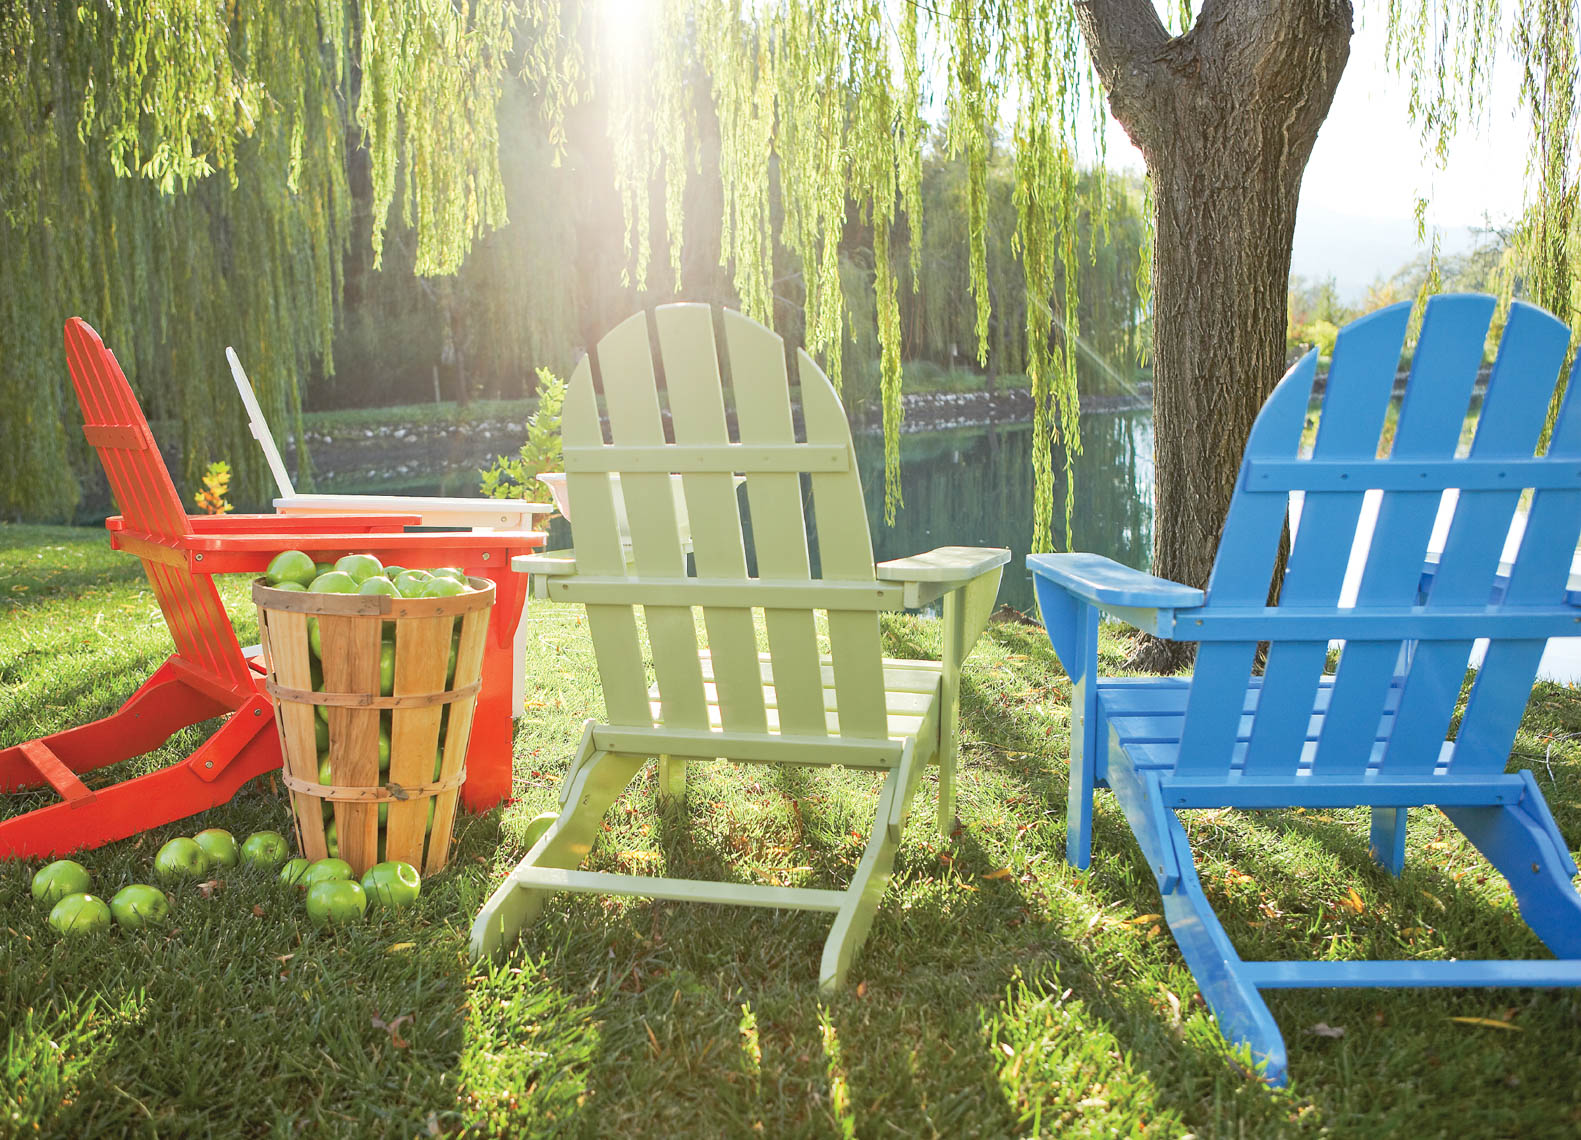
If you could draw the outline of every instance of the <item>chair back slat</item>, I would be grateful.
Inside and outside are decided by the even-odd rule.
[[[1181,775],[1211,775],[1223,769],[1235,745],[1241,710],[1236,684],[1243,693],[1255,658],[1257,643],[1251,641],[1205,644],[1198,649],[1194,680],[1188,697],[1178,770]],[[1261,607],[1266,600],[1285,522],[1287,498],[1283,496],[1235,494],[1228,513],[1210,583],[1209,598],[1214,604],[1229,607]],[[1299,446],[1316,367],[1316,353],[1309,353],[1286,374],[1262,408],[1247,441],[1246,457],[1293,457]]]
[[[628,604],[587,605],[586,609],[590,635],[593,641],[608,718],[615,725],[652,727],[634,607]],[[610,474],[604,470],[567,473],[567,488],[576,503],[574,534],[577,565],[581,573],[603,577],[625,577],[627,567]],[[590,359],[584,357],[575,368],[567,387],[562,418],[563,441],[566,446],[601,446],[604,442]]]
[[[842,444],[849,450],[850,472],[811,475],[821,574],[824,579],[873,581],[874,563],[863,495],[856,471],[854,448],[843,409],[829,379],[802,349],[797,356],[804,419],[808,443]],[[841,735],[880,739],[888,734],[878,623],[873,612],[831,611],[827,617]]]
[[[599,342],[596,352],[610,426],[613,445],[665,446],[665,438],[646,314],[639,314],[621,323]],[[699,659],[695,620],[690,606],[646,605],[644,611],[664,723],[679,728],[702,731],[708,728],[707,706]],[[686,563],[669,472],[625,472],[621,476],[621,489],[632,538],[631,574],[638,579],[685,577]]]
[[[701,445],[729,444],[712,309],[706,304],[677,304],[660,307],[655,316],[677,452]],[[703,606],[722,727],[725,731],[766,732],[767,724],[752,611],[749,607]],[[740,512],[734,478],[729,472],[689,473],[681,476],[693,544],[693,559],[699,578],[744,581],[748,576]]]
[[[1453,458],[1462,432],[1494,308],[1493,298],[1477,295],[1442,295],[1429,298],[1405,394],[1402,400],[1389,457],[1393,462]],[[1398,640],[1350,640],[1345,644],[1312,769],[1326,776],[1357,777],[1366,769],[1391,690],[1398,698],[1398,685],[1392,685],[1406,647]],[[1378,505],[1374,535],[1382,537],[1368,548],[1355,602],[1359,607],[1407,606],[1414,602],[1443,490],[1385,491]]]
[[[256,395],[236,353],[232,347],[227,346],[226,355],[232,374],[234,384],[248,414],[250,433],[260,445],[280,495],[286,498],[296,497],[294,487]]]
[[[1375,458],[1410,313],[1409,304],[1395,305],[1345,327],[1337,339],[1323,394],[1324,411],[1313,448],[1314,460],[1371,460]],[[1281,641],[1270,645],[1259,703],[1246,756],[1245,771],[1248,776],[1294,776],[1327,657],[1327,641]],[[1336,605],[1352,548],[1343,537],[1355,534],[1363,503],[1363,491],[1305,496],[1279,595],[1279,605]]]
[[[1456,774],[1503,770],[1546,644],[1543,640],[1495,639],[1490,642],[1457,732],[1456,754],[1451,767]],[[1505,597],[1508,605],[1549,605],[1567,589],[1575,548],[1581,536],[1581,491],[1542,489],[1535,491]],[[1581,460],[1581,363],[1578,359],[1571,373],[1547,453],[1556,459]]]
[[[724,325],[741,443],[795,443],[783,342],[777,334],[740,314],[726,310]],[[764,614],[780,731],[820,737],[828,732],[822,697],[823,689],[813,612],[806,609],[766,608]],[[805,580],[811,575],[800,475],[793,473],[748,473],[746,486],[758,578]]]
[[[1529,458],[1534,454],[1569,339],[1569,329],[1541,310],[1518,302],[1512,306],[1482,406],[1470,452],[1470,459]],[[1465,639],[1421,643],[1412,656],[1393,733],[1383,763],[1390,775],[1428,774],[1434,769],[1460,690],[1477,630],[1475,621],[1467,623]],[[1490,597],[1506,536],[1523,491],[1517,486],[1507,490],[1460,491],[1442,555],[1425,604],[1429,610],[1485,603]]]
[[[158,541],[183,539],[191,533],[187,516],[137,400],[113,353],[86,322],[74,317],[66,323],[64,337],[68,368],[84,417],[84,431],[97,452],[127,531]],[[251,675],[211,577],[194,575],[183,566],[142,558],[144,568],[180,658],[224,684],[239,691],[252,689]]]

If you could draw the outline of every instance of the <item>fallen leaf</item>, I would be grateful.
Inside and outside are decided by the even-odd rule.
[[[388,948],[387,953],[395,953],[415,948],[415,943],[411,942],[401,942],[392,945]]]
[[[999,1042],[999,1048],[1007,1058],[1012,1058],[1016,1055],[1012,1046],[1005,1042]]]
[[[1346,1032],[1345,1027],[1333,1027],[1324,1022],[1320,1022],[1305,1030],[1308,1034],[1326,1038],[1342,1038]]]
[[[205,898],[209,898],[223,889],[224,885],[224,881],[215,879],[198,884],[198,890],[201,896]]]
[[[411,1014],[400,1015],[390,1022],[384,1022],[376,1012],[371,1019],[372,1027],[386,1030],[390,1036],[392,1045],[397,1049],[406,1049],[410,1045],[399,1035],[399,1028],[403,1022],[412,1022],[415,1017]]]
[[[1524,1031],[1523,1027],[1507,1022],[1488,1018],[1476,1017],[1452,1017],[1448,1020],[1464,1024],[1509,1031]]]
[[[1365,904],[1357,892],[1354,887],[1349,888],[1348,896],[1339,900],[1339,904],[1349,909],[1358,914],[1363,913],[1365,909]]]
[[[980,876],[986,880],[997,880],[1009,877],[1012,873],[1009,867],[1001,867]]]
[[[265,910],[260,904],[254,904],[252,908],[252,914],[256,917],[260,918],[265,917]]]
[[[859,998],[865,998],[866,990],[867,988],[865,980],[858,984],[856,991],[856,996]]]

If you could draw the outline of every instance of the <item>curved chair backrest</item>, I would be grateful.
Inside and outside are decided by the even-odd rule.
[[[141,558],[181,659],[233,689],[251,692],[252,677],[210,576],[193,574],[176,541],[191,533],[188,518],[138,402],[113,353],[87,323],[76,317],[67,320],[64,336],[68,367],[84,416],[84,434],[99,456],[122,519],[121,545]]]
[[[1581,609],[1567,604],[1567,583],[1581,525],[1581,412],[1573,375],[1546,453],[1535,454],[1569,344],[1569,329],[1542,309],[1516,302],[1510,310],[1467,455],[1458,455],[1496,301],[1484,295],[1444,295],[1428,302],[1391,443],[1384,432],[1412,306],[1404,302],[1362,318],[1340,331],[1317,407],[1317,434],[1309,457],[1302,452],[1317,362],[1314,351],[1293,366],[1262,409],[1247,445],[1205,604],[1184,626],[1203,631],[1175,775],[1223,778],[1238,767],[1245,777],[1360,779],[1370,771],[1389,777],[1473,776],[1502,770],[1548,636],[1581,633]],[[1277,606],[1265,608],[1292,491],[1304,498]],[[1454,744],[1445,742],[1475,638],[1492,639]],[[1512,566],[1499,567],[1506,536],[1527,489],[1534,491],[1522,540]],[[1365,557],[1354,606],[1342,603],[1341,588],[1354,545]],[[1429,563],[1429,544],[1441,507],[1451,515],[1440,559]],[[1320,682],[1331,640],[1345,641],[1331,691]],[[1259,641],[1270,643],[1264,676],[1248,685]],[[1381,496],[1374,527],[1362,504],[1369,489]],[[1327,713],[1314,740],[1313,710]]]
[[[631,317],[605,336],[576,369],[568,386],[563,423],[565,468],[576,510],[573,528],[576,559],[611,724],[709,730],[707,685],[715,686],[724,731],[884,738],[887,732],[877,615],[894,588],[876,582],[871,541],[849,428],[834,387],[804,351],[796,356],[805,441],[796,439],[784,343],[774,332],[734,311],[721,314],[722,344],[708,305],[671,304]],[[634,606],[643,605],[660,700],[650,707]],[[690,522],[696,574],[689,573],[670,475],[680,475]],[[629,565],[611,486],[610,475],[618,473],[630,528]],[[831,661],[821,663],[813,616],[827,609]],[[824,712],[825,669],[831,669],[839,710],[837,725]],[[760,664],[753,609],[763,609],[769,657]],[[701,608],[710,649],[706,657],[699,644],[692,607]],[[743,520],[734,475],[746,475],[747,518]],[[808,535],[816,536],[821,577],[812,577]],[[755,549],[757,577],[748,576],[746,534]],[[804,512],[803,476],[810,482],[811,519]],[[763,682],[772,678],[774,694],[766,704]],[[605,438],[601,413],[608,413],[609,443]],[[731,435],[727,407],[734,412],[736,432]]]

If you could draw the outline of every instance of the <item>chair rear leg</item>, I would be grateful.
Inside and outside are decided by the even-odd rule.
[[[264,715],[252,716],[246,705],[189,757],[170,767],[94,792],[91,798],[76,803],[62,802],[0,822],[0,858],[54,856],[123,839],[228,802],[247,781],[282,766],[279,739],[263,698],[249,704]]]
[[[542,867],[573,869],[586,857],[599,830],[606,811],[648,759],[624,754],[594,753],[585,764],[573,761],[571,781],[560,816],[545,830],[517,868]],[[523,886],[509,875],[480,910],[471,931],[471,951],[474,958],[496,957],[511,946],[526,926],[535,921],[552,890]]]
[[[1287,1053],[1279,1028],[1256,986],[1242,973],[1243,964],[1201,887],[1188,839],[1175,812],[1167,812],[1166,827],[1173,844],[1178,868],[1178,880],[1173,890],[1162,896],[1166,920],[1206,1003],[1213,1012],[1224,1037],[1235,1044],[1246,1043],[1266,1082],[1282,1087],[1287,1081]]]
[[[1571,881],[1567,856],[1562,856],[1535,814],[1523,803],[1488,807],[1440,807],[1445,814],[1509,882],[1523,919],[1555,955],[1561,958],[1581,958],[1581,898]]]
[[[1407,808],[1373,808],[1371,812],[1369,855],[1382,868],[1397,877],[1404,871]]]
[[[161,745],[179,730],[230,711],[230,707],[184,683],[166,662],[117,711],[109,716],[37,739],[74,772],[90,771],[150,752]],[[18,746],[0,750],[0,793],[42,786],[44,782]]]

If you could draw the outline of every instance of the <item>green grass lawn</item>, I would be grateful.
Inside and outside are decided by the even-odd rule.
[[[521,854],[523,825],[551,804],[583,719],[601,712],[589,642],[575,608],[541,608],[529,665],[530,716],[518,727],[515,805],[461,821],[454,867],[428,881],[416,909],[326,933],[310,926],[295,892],[264,875],[234,873],[207,897],[192,885],[175,890],[169,929],[61,942],[27,892],[34,865],[0,864],[0,1024],[7,1042],[0,1091],[0,1135],[320,1135],[539,1134],[649,1136],[1295,1135],[1572,1136],[1581,1133],[1581,995],[1574,991],[1277,991],[1269,999],[1291,1047],[1291,1089],[1271,1092],[1233,1064],[1159,915],[1161,900],[1112,799],[1099,799],[1093,870],[1079,874],[1063,864],[1068,684],[1037,628],[991,626],[964,676],[961,830],[945,842],[929,829],[934,789],[925,784],[892,883],[845,993],[825,1000],[816,986],[823,916],[564,896],[500,968],[471,965],[465,939],[475,908]],[[1412,820],[1408,872],[1396,882],[1369,864],[1360,812],[1200,813],[1191,820],[1203,882],[1247,957],[1493,957],[1541,952],[1501,883],[1440,816],[1423,811]],[[101,531],[0,526],[0,747],[113,710],[169,650],[136,560],[111,553]],[[879,788],[873,776],[695,764],[686,808],[656,816],[652,768],[617,805],[590,862],[597,869],[837,886],[860,852]],[[1581,696],[1546,684],[1535,694],[1517,745],[1570,839],[1581,838],[1581,747],[1559,736],[1581,730]],[[162,841],[206,827],[290,830],[283,791],[264,777],[228,806],[83,856],[102,895],[149,876]],[[935,621],[887,619],[887,650],[903,657],[936,652]],[[255,633],[241,580],[223,589],[244,641]],[[0,798],[3,816],[48,800],[30,793]],[[143,763],[161,763],[191,746],[191,734]],[[1106,671],[1119,668],[1121,642],[1105,638]]]

